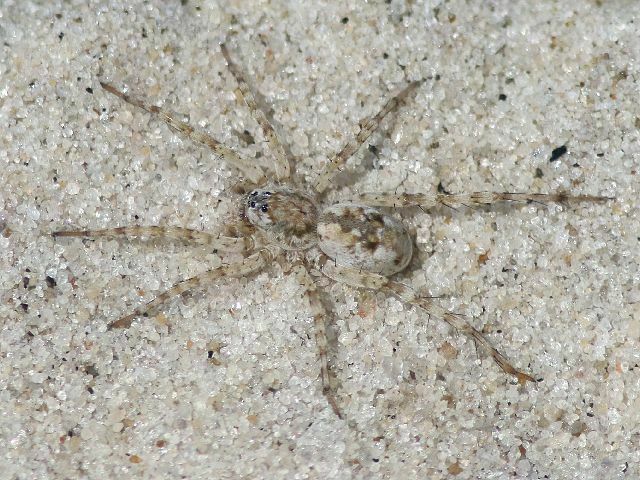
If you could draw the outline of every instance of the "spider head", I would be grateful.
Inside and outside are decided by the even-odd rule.
[[[272,212],[270,210],[270,200],[273,194],[273,192],[269,190],[253,190],[247,195],[245,205],[245,215],[249,221],[252,224],[263,229],[269,229],[273,222]]]
[[[244,210],[245,216],[249,222],[267,233],[286,250],[295,250],[307,248],[315,243],[317,218],[317,209],[312,199],[306,195],[292,190],[280,188],[276,189],[257,189],[252,191],[246,196]]]

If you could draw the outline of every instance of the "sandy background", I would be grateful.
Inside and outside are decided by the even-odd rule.
[[[2,2],[0,9],[0,426],[1,478],[375,478],[637,478],[640,474],[640,297],[639,250],[640,22],[638,2],[462,2],[392,2],[124,2]],[[234,82],[218,49],[222,38],[260,96],[302,174],[309,178],[357,129],[358,120],[377,111],[388,96],[409,80],[426,79],[413,99],[391,116],[350,164],[356,182],[342,184],[328,196],[334,202],[358,191],[431,191],[441,184],[447,191],[492,190],[578,193],[616,196],[616,202],[570,206],[502,206],[486,210],[396,212],[416,234],[418,262],[401,280],[440,299],[444,307],[467,315],[514,364],[543,380],[535,386],[519,387],[461,335],[394,299],[337,285],[325,289],[333,307],[331,354],[345,421],[334,416],[321,393],[311,312],[297,280],[278,265],[252,278],[225,281],[168,304],[159,318],[136,322],[128,332],[106,331],[106,324],[180,280],[221,264],[217,254],[166,242],[54,240],[47,233],[59,228],[162,224],[214,231],[237,211],[236,173],[150,116],[99,89],[98,77],[108,79],[178,112],[247,156],[267,155],[256,123],[233,95]],[[552,150],[564,145],[568,153],[551,162]]]

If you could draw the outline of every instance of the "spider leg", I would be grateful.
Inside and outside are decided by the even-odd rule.
[[[266,181],[263,170],[256,164],[254,160],[240,155],[228,147],[219,142],[205,132],[196,129],[187,123],[178,119],[176,114],[151,104],[141,98],[129,95],[116,88],[112,85],[101,81],[100,83],[103,89],[129,103],[159,117],[170,127],[180,132],[190,139],[194,141],[205,145],[220,159],[239,170],[247,179],[256,184],[262,184]]]
[[[360,122],[360,130],[355,139],[347,143],[340,152],[332,156],[321,172],[314,185],[315,190],[320,194],[328,187],[333,176],[343,169],[346,162],[362,145],[378,127],[386,115],[398,106],[398,104],[402,101],[419,86],[421,81],[411,83],[396,95],[390,99],[378,113],[373,118],[367,118]]]
[[[565,204],[584,202],[602,202],[613,199],[609,197],[588,195],[570,195],[563,193],[548,194],[532,193],[486,192],[475,192],[467,194],[454,194],[438,193],[416,194],[406,193],[402,194],[368,193],[359,194],[353,198],[353,202],[371,206],[392,207],[402,207],[417,206],[425,208],[431,208],[437,205],[443,205],[454,209],[460,206],[466,206],[470,207],[482,205],[487,205],[499,202],[513,202],[545,204],[551,202]]]
[[[418,296],[410,287],[377,274],[366,272],[351,268],[338,266],[331,262],[326,262],[322,268],[322,272],[329,277],[358,288],[376,289],[392,295],[407,303],[415,306],[425,311],[428,315],[442,319],[457,330],[472,338],[474,342],[488,352],[501,369],[506,373],[515,376],[522,385],[528,381],[535,382],[534,378],[527,374],[516,369],[498,350],[494,348],[484,335],[465,320],[463,316],[450,312],[434,303],[432,298]]]
[[[237,82],[238,86],[235,92],[237,98],[244,101],[254,118],[260,126],[275,158],[274,171],[277,180],[280,181],[287,179],[290,175],[290,166],[283,147],[273,127],[269,122],[264,113],[258,106],[256,102],[253,94],[247,84],[241,71],[231,58],[225,44],[220,44],[221,51],[227,63],[229,70]]]
[[[305,286],[314,320],[315,337],[320,363],[320,373],[322,384],[322,392],[334,412],[339,418],[343,418],[342,414],[338,406],[335,394],[331,386],[331,381],[328,358],[328,343],[326,329],[326,325],[327,313],[321,301],[314,281],[304,266],[301,266],[299,275],[301,282]]]
[[[179,282],[169,289],[162,293],[146,304],[135,309],[131,314],[124,316],[108,325],[108,329],[121,328],[129,328],[136,317],[148,317],[152,311],[170,299],[192,289],[198,288],[203,285],[224,277],[241,277],[258,271],[269,265],[279,253],[279,248],[272,246],[261,249],[241,261],[216,268]]]
[[[137,237],[158,238],[182,241],[194,244],[210,246],[216,250],[224,252],[243,252],[253,250],[255,243],[252,237],[230,237],[208,233],[192,229],[177,227],[145,226],[129,226],[98,230],[84,230],[56,231],[52,232],[52,236],[57,237],[86,237],[90,238],[101,237],[113,237],[118,236]]]
[[[448,311],[440,306],[435,304],[432,299],[424,297],[418,297],[412,289],[405,285],[394,281],[389,281],[381,290],[392,294],[405,302],[418,307],[430,315],[444,320],[458,331],[463,333],[473,339],[475,343],[488,352],[501,369],[506,373],[515,376],[520,384],[528,382],[537,382],[532,376],[518,370],[495,348],[491,344],[483,334],[472,326],[463,316]]]

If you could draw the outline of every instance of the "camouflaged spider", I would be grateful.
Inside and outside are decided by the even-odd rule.
[[[485,205],[500,201],[535,202],[601,201],[605,197],[556,194],[501,193],[482,192],[467,194],[386,194],[368,193],[356,195],[351,202],[319,207],[331,180],[377,128],[384,117],[419,86],[420,82],[412,83],[385,104],[379,113],[360,122],[360,132],[326,163],[310,189],[303,189],[291,172],[290,163],[274,130],[258,106],[241,72],[231,59],[225,46],[221,44],[221,51],[237,84],[236,95],[246,103],[253,117],[260,126],[273,154],[273,165],[257,163],[252,159],[240,155],[203,132],[177,119],[175,114],[155,106],[140,98],[129,95],[102,81],[102,88],[131,104],[159,117],[171,127],[193,140],[209,147],[216,156],[238,170],[252,188],[243,201],[243,222],[226,236],[182,228],[154,226],[134,226],[90,231],[55,231],[53,237],[137,236],[171,238],[213,247],[220,252],[241,252],[243,261],[227,264],[182,281],[131,313],[110,324],[108,328],[128,328],[136,317],[146,317],[167,300],[187,291],[226,277],[240,277],[252,274],[269,266],[282,252],[301,252],[300,280],[308,293],[311,311],[314,317],[315,335],[319,355],[322,390],[334,412],[341,417],[341,411],[331,386],[327,355],[326,314],[309,269],[315,268],[331,279],[355,287],[382,291],[447,322],[457,330],[469,336],[488,353],[505,372],[514,376],[522,383],[535,380],[529,375],[518,370],[475,328],[460,315],[448,311],[436,304],[433,298],[419,296],[409,286],[389,278],[407,268],[413,254],[412,241],[402,222],[378,208],[418,206],[427,209],[439,204],[454,207],[461,205]]]

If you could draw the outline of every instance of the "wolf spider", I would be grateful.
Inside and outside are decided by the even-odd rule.
[[[129,103],[159,117],[172,128],[185,136],[210,148],[217,157],[239,171],[249,186],[242,204],[242,223],[227,232],[229,236],[176,227],[148,226],[133,226],[94,230],[70,230],[52,232],[53,237],[111,237],[120,236],[169,238],[208,246],[220,252],[241,253],[244,260],[223,265],[182,281],[131,313],[109,324],[109,328],[128,328],[136,317],[146,317],[166,301],[185,292],[219,280],[224,277],[242,277],[253,274],[269,266],[284,252],[301,252],[300,280],[307,292],[314,323],[323,393],[336,415],[343,416],[331,386],[326,331],[326,311],[319,297],[316,283],[310,271],[317,270],[331,279],[354,287],[382,291],[422,310],[427,314],[441,319],[469,337],[492,357],[505,373],[515,376],[519,383],[535,382],[533,377],[515,368],[482,334],[460,315],[446,310],[431,298],[419,295],[411,287],[391,278],[406,268],[413,256],[413,244],[407,229],[398,219],[382,211],[380,207],[398,208],[416,206],[424,209],[440,205],[451,207],[485,205],[500,201],[537,202],[604,201],[605,197],[582,195],[478,192],[467,194],[432,193],[420,194],[399,194],[365,193],[354,196],[352,202],[320,206],[331,180],[377,128],[385,116],[417,89],[421,82],[413,82],[389,100],[377,114],[360,122],[360,131],[341,151],[331,157],[310,187],[294,176],[291,167],[296,165],[288,159],[274,129],[258,106],[240,70],[232,61],[224,43],[220,49],[237,84],[236,96],[244,102],[261,128],[273,156],[273,164],[242,156],[205,133],[178,119],[174,113],[150,104],[146,100],[128,94],[107,83],[100,82],[103,89]]]

